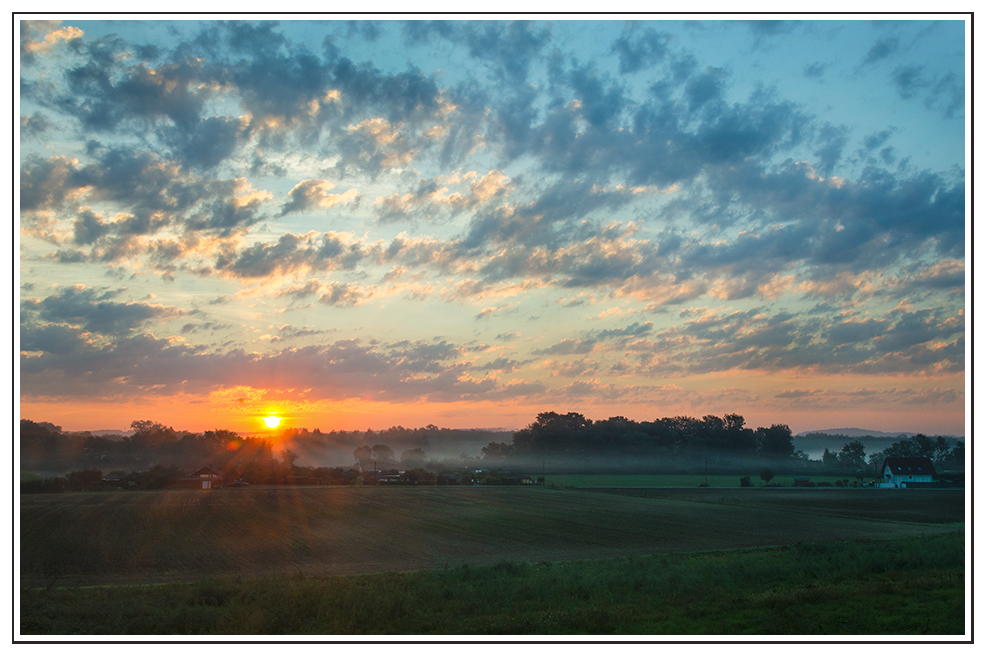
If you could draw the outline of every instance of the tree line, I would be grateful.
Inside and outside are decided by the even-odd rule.
[[[744,416],[737,414],[707,415],[700,419],[684,416],[677,416],[639,422],[620,416],[594,421],[579,413],[541,412],[529,426],[513,434],[512,443],[494,442],[483,448],[484,459],[495,462],[514,463],[534,463],[546,459],[574,464],[583,462],[589,465],[620,466],[632,468],[642,464],[648,467],[660,462],[682,464],[709,463],[719,466],[741,461],[755,460],[785,462],[808,458],[803,453],[795,451],[791,430],[787,425],[779,424],[753,429],[746,426]]]
[[[858,440],[853,440],[845,444],[839,452],[825,449],[820,462],[826,469],[850,472],[875,472],[887,457],[928,457],[937,468],[943,470],[964,470],[965,458],[965,442],[959,441],[952,445],[943,435],[932,438],[921,434],[917,435],[894,442],[883,450],[874,452],[867,456],[864,445]]]
[[[965,458],[964,442],[953,444],[941,436],[933,439],[922,434],[898,441],[884,449],[867,455],[864,444],[857,440],[848,441],[839,452],[825,451],[821,460],[811,460],[804,451],[795,448],[791,429],[785,423],[751,429],[740,414],[708,415],[701,418],[677,416],[639,422],[620,416],[594,421],[579,413],[543,412],[528,426],[514,434],[511,442],[492,442],[482,449],[485,462],[531,467],[550,461],[556,467],[599,469],[694,471],[710,466],[719,471],[753,464],[773,467],[779,471],[868,475],[888,456],[926,456],[942,469],[963,469]]]
[[[385,475],[405,483],[430,484],[448,482],[513,481],[514,472],[539,473],[550,464],[551,471],[627,471],[664,473],[732,470],[754,466],[783,472],[872,475],[884,458],[894,456],[927,456],[941,469],[964,469],[964,444],[922,435],[897,441],[883,450],[869,454],[858,440],[847,441],[840,451],[826,451],[818,461],[795,449],[791,429],[784,423],[750,429],[741,414],[709,415],[699,418],[678,416],[638,422],[621,416],[595,421],[577,413],[542,412],[526,427],[511,434],[511,441],[490,440],[477,457],[462,453],[457,457],[430,458],[426,451],[430,440],[442,435],[452,442],[465,435],[473,440],[484,432],[444,430],[432,425],[419,429],[392,428],[385,431],[329,432],[294,428],[281,435],[293,446],[276,451],[268,438],[244,436],[222,428],[194,434],[142,419],[131,423],[131,435],[110,437],[85,433],[63,433],[58,425],[22,419],[20,423],[21,469],[71,473],[67,476],[29,477],[33,488],[88,489],[104,486],[103,471],[115,475],[113,483],[136,490],[164,487],[206,465],[221,472],[227,481],[242,480],[252,484],[348,484],[377,481]],[[349,464],[331,467],[318,465],[331,448],[342,453]],[[476,469],[488,470],[477,477]]]

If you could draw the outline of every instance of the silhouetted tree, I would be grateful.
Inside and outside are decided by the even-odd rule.
[[[759,427],[755,430],[756,450],[761,457],[772,457],[787,458],[793,456],[795,451],[791,429],[786,424],[774,424],[768,428]]]
[[[508,459],[510,455],[514,452],[513,446],[500,442],[492,442],[482,448],[483,460],[492,463],[501,463]]]
[[[420,448],[415,448],[402,452],[400,460],[401,466],[406,470],[422,469],[427,461],[426,453]]]
[[[864,444],[858,440],[854,440],[844,445],[838,456],[838,464],[845,470],[860,470],[866,468],[866,454]]]

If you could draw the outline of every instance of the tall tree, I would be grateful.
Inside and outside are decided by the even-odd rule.
[[[866,468],[866,454],[864,444],[858,440],[854,440],[844,445],[838,456],[838,462],[844,468],[855,470],[860,470]]]

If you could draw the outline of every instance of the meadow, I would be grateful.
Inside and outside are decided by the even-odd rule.
[[[690,499],[540,488],[369,487],[311,488],[273,487],[194,491],[41,494],[21,496],[20,573],[20,626],[22,634],[525,634],[922,633],[962,634],[964,576],[963,497],[960,491],[908,491],[895,497],[889,491],[842,489],[808,490],[741,489],[696,491],[721,495]],[[903,522],[886,518],[888,503],[920,508]],[[815,493],[786,508],[784,496]]]
[[[549,474],[546,478],[546,483],[558,487],[682,487],[691,488],[706,484],[710,487],[721,488],[729,488],[740,487],[740,478],[748,474],[752,486],[756,487],[765,486],[764,481],[759,478],[759,470],[740,474],[622,474]],[[809,475],[777,474],[768,483],[773,487],[793,487],[795,478],[799,476],[807,477],[817,485],[835,486],[849,481],[850,486],[855,480],[851,477],[832,475]]]

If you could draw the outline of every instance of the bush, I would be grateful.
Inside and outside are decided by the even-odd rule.
[[[740,486],[743,487],[751,487],[752,485],[751,478],[749,475],[742,477],[740,479]]]

